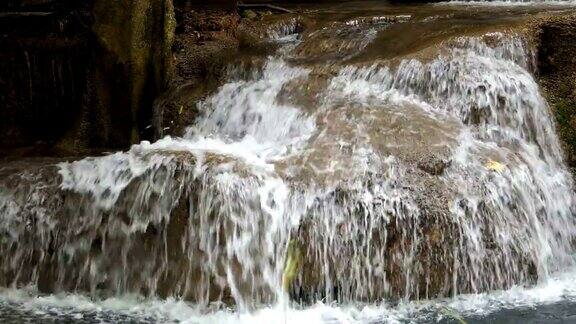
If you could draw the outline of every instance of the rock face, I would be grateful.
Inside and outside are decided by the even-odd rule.
[[[173,6],[171,0],[159,1],[118,1],[98,0],[94,7],[94,30],[97,40],[99,54],[96,59],[95,82],[97,102],[95,109],[103,114],[100,122],[109,127],[100,127],[109,131],[101,135],[104,143],[116,143],[125,146],[147,137],[145,133],[147,126],[151,124],[152,112],[152,103],[156,96],[166,88],[171,62],[171,49],[175,25]]]
[[[0,147],[11,148],[9,155],[42,155],[47,153],[59,156],[78,153],[83,154],[104,149],[124,149],[135,142],[165,135],[180,135],[198,114],[195,103],[217,87],[227,64],[235,59],[241,47],[248,47],[259,42],[263,15],[258,13],[256,19],[242,19],[236,11],[236,1],[223,0],[219,1],[122,1],[14,0],[0,5],[3,10],[16,13],[0,16],[1,47],[0,52],[0,97],[7,107],[0,112],[0,129],[6,136],[0,140]]]
[[[182,7],[177,16],[179,25],[176,31],[173,49],[173,54],[175,61],[169,89],[158,98],[154,107],[154,123],[155,137],[159,138],[165,135],[182,135],[186,126],[190,125],[198,113],[196,102],[206,96],[210,91],[215,89],[221,76],[226,63],[234,59],[239,47],[239,42],[235,35],[240,19],[237,13],[224,10],[193,10]]]
[[[576,41],[576,16],[570,14],[569,16],[548,18],[537,23],[535,29],[537,41],[539,45],[538,57],[540,78],[540,82],[556,117],[557,130],[563,143],[568,165],[574,169],[576,165]]]
[[[247,68],[252,62],[243,62],[240,53],[244,51],[250,52],[269,53],[275,49],[275,45],[266,41],[268,32],[279,26],[290,25],[291,21],[296,21],[292,15],[275,15],[265,12],[254,12],[255,16],[251,18],[229,9],[225,6],[214,6],[210,5],[210,9],[195,6],[189,7],[181,1],[176,3],[178,8],[176,17],[178,22],[173,46],[174,66],[168,90],[161,94],[156,101],[154,107],[154,122],[155,138],[160,138],[167,135],[176,136],[182,136],[187,126],[190,126],[201,113],[198,108],[197,103],[206,97],[221,85],[231,63],[240,66],[237,72]]]
[[[151,137],[152,102],[166,88],[172,60],[171,50],[175,26],[173,1],[112,1],[106,0],[84,1],[51,0],[47,1],[11,1],[2,6],[7,13],[0,16],[1,47],[0,52],[0,97],[7,107],[0,112],[0,129],[5,136],[0,142],[1,147],[21,147],[41,144],[49,149],[50,153],[59,155],[72,152],[83,152],[91,148],[124,148],[134,142]]]
[[[88,1],[77,1],[65,10],[56,6],[56,1],[50,1],[43,4],[19,2],[4,10],[11,12],[0,16],[0,100],[2,104],[0,111],[0,131],[3,135],[0,141],[0,147],[5,148],[21,147],[35,144],[39,146],[54,146],[72,126],[74,122],[79,116],[80,107],[84,104],[88,75],[87,67],[91,58],[90,45],[89,15],[90,7]]]
[[[233,303],[232,294],[248,296],[260,291],[263,300],[269,301],[270,294],[265,283],[257,281],[262,277],[247,277],[260,269],[241,268],[241,249],[235,252],[233,248],[238,242],[232,233],[244,229],[243,220],[223,217],[223,205],[237,199],[232,209],[245,208],[254,211],[254,220],[264,221],[263,216],[250,206],[243,206],[235,195],[238,191],[258,195],[252,189],[263,180],[248,174],[232,180],[239,185],[231,187],[230,196],[215,196],[226,180],[227,168],[212,167],[227,162],[239,171],[244,167],[241,163],[220,155],[203,155],[201,163],[193,153],[165,151],[141,156],[150,163],[143,174],[136,175],[129,166],[120,177],[127,181],[122,192],[114,193],[95,205],[96,193],[84,195],[61,189],[60,182],[71,179],[63,168],[54,166],[54,161],[22,162],[6,165],[0,170],[0,212],[5,216],[0,223],[0,250],[8,252],[1,257],[13,256],[0,264],[0,286],[35,283],[42,292],[76,291],[113,295],[131,292],[165,297],[178,295],[201,304],[216,300]],[[268,247],[266,240],[250,242],[249,251],[257,255]],[[238,282],[237,293],[226,284],[229,267],[233,267],[234,281]],[[197,177],[197,167],[208,170],[207,174]],[[110,162],[123,160],[122,155],[111,156]],[[262,254],[260,267],[270,261]],[[69,164],[73,168],[86,162],[91,163],[86,160],[77,164]],[[27,208],[41,201],[39,208]]]
[[[310,119],[290,114],[297,111],[288,106],[289,94],[326,88],[319,98],[332,99],[316,117],[316,127],[322,130],[305,144],[307,149],[270,169],[226,153],[207,152],[202,141],[169,139],[133,146],[130,151],[61,165],[59,169],[49,166],[25,175],[12,173],[0,178],[0,211],[8,215],[0,225],[0,232],[7,233],[0,245],[0,285],[36,283],[43,291],[86,291],[98,296],[129,293],[182,297],[204,305],[214,301],[244,305],[270,303],[287,290],[293,299],[311,303],[321,299],[344,302],[407,298],[418,299],[507,288],[517,283],[529,283],[548,274],[546,251],[560,251],[548,257],[561,260],[575,233],[567,201],[571,199],[570,184],[547,182],[553,178],[568,179],[564,173],[550,173],[538,151],[510,145],[506,150],[518,152],[541,168],[514,175],[530,166],[513,154],[500,153],[498,144],[531,143],[522,135],[534,133],[551,164],[561,163],[559,145],[553,134],[552,120],[527,67],[532,51],[525,50],[523,38],[492,33],[485,38],[466,38],[447,43],[449,54],[429,62],[405,61],[393,75],[387,66],[346,66],[324,83],[324,68],[312,75],[310,87],[305,86],[307,72],[271,58],[254,79],[239,83],[233,91],[219,91],[209,100],[219,112],[203,128],[201,135],[215,133],[237,138],[262,122],[274,126],[252,134],[267,139],[290,133],[305,134],[313,131]],[[385,91],[422,96],[435,106],[450,103],[440,119],[423,112],[417,103],[403,105],[401,112],[388,108],[387,97],[376,98]],[[225,21],[190,15],[187,25],[203,32],[189,46],[205,46],[218,37],[236,38],[222,31]],[[180,55],[176,82],[186,82],[208,70]],[[511,122],[509,130],[525,129],[502,142],[476,125],[483,123],[502,129],[497,121]],[[497,99],[482,107],[474,105],[471,114],[483,107],[497,116],[460,114],[487,96]],[[250,106],[234,106],[250,97],[259,100],[258,106],[272,109],[253,112]],[[475,145],[466,159],[450,153],[461,145]],[[493,90],[485,85],[510,72],[519,83],[494,82]],[[479,137],[473,142],[459,136],[465,127]],[[364,95],[372,100],[361,110],[352,103],[361,101]],[[538,238],[542,234],[550,248],[540,249]],[[478,80],[458,79],[457,75],[478,76]],[[452,66],[451,72],[431,76],[435,70],[445,71]],[[284,130],[279,124],[296,120]],[[531,129],[538,122],[544,129]],[[281,95],[287,103],[275,101]],[[520,93],[506,91],[521,88]]]

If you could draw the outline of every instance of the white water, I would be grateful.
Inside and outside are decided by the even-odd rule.
[[[439,319],[472,316],[484,316],[506,309],[528,309],[553,304],[559,302],[576,300],[576,273],[567,273],[532,288],[514,287],[508,290],[482,294],[460,295],[452,299],[435,300],[403,303],[394,306],[385,304],[355,305],[346,306],[325,304],[320,302],[304,308],[297,306],[287,307],[280,305],[261,309],[252,313],[239,313],[232,310],[220,310],[207,313],[193,304],[174,299],[160,300],[156,299],[146,300],[134,295],[117,297],[101,300],[94,300],[81,295],[62,294],[46,296],[37,294],[33,289],[2,289],[0,296],[0,306],[11,305],[20,312],[34,314],[35,318],[57,318],[68,315],[73,318],[80,319],[94,314],[104,322],[110,322],[113,314],[125,315],[134,321],[197,323],[319,323],[364,323],[368,322],[397,323],[426,321],[433,322]]]
[[[533,55],[519,35],[489,34],[479,38],[460,38],[447,43],[437,57],[429,61],[404,60],[395,68],[377,62],[370,66],[339,66],[323,87],[316,87],[315,67],[289,64],[284,56],[303,55],[293,26],[272,31],[269,36],[287,46],[246,79],[233,78],[200,106],[205,113],[181,138],[165,138],[155,143],[144,142],[125,152],[60,165],[61,189],[83,196],[55,214],[43,207],[50,198],[20,200],[18,188],[0,198],[0,232],[9,234],[0,246],[12,259],[0,266],[4,273],[18,272],[13,284],[41,282],[41,262],[57,262],[56,290],[75,290],[78,294],[41,296],[23,289],[4,290],[1,299],[24,309],[93,312],[110,311],[160,319],[196,322],[333,322],[396,321],[420,316],[418,312],[445,307],[465,313],[554,302],[575,296],[572,243],[576,230],[572,215],[574,204],[571,179],[564,164],[549,110],[532,75]],[[298,240],[305,264],[292,284],[290,294],[312,304],[301,308],[289,302],[281,283],[289,244]],[[351,23],[352,29],[334,36],[347,45],[356,36],[358,23]],[[374,38],[370,27],[354,46],[364,49]],[[297,101],[300,90],[313,88],[314,103]],[[177,230],[170,226],[183,201],[188,204]],[[135,297],[141,292],[154,296],[165,289],[167,285],[169,299]],[[350,46],[342,46],[333,59],[347,60]],[[438,295],[455,299],[411,302],[407,299],[426,299]],[[54,234],[59,237],[59,253],[50,252]],[[378,303],[388,298],[402,300],[397,307]],[[510,287],[530,283],[537,277],[538,286],[527,289]],[[442,171],[428,171],[435,160],[444,165]],[[30,219],[43,221],[30,235]],[[509,290],[486,294],[460,295],[504,288]],[[221,310],[222,302],[235,304],[233,309]],[[32,275],[21,269],[32,261]],[[154,239],[147,245],[142,243],[147,234]],[[92,251],[98,241],[101,254]],[[195,302],[180,301],[182,296]]]

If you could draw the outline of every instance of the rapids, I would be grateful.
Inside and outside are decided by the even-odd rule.
[[[41,165],[3,175],[0,181],[0,285],[0,317],[55,321],[62,318],[73,322],[160,321],[206,322],[379,322],[472,320],[504,309],[574,300],[574,241],[576,234],[574,183],[565,163],[551,112],[536,82],[535,48],[523,32],[491,26],[471,32],[454,31],[436,42],[414,45],[393,55],[380,51],[398,45],[380,44],[409,24],[445,23],[463,12],[445,14],[446,4],[431,6],[440,13],[421,17],[422,11],[382,15],[379,10],[333,15],[318,14],[319,25],[306,30],[298,17],[271,26],[265,38],[275,50],[267,55],[253,55],[251,64],[233,63],[227,70],[227,82],[197,106],[202,113],[183,135],[134,145],[130,150],[76,161]]]

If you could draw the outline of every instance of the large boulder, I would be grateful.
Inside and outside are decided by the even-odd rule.
[[[168,77],[171,70],[172,54],[171,50],[175,26],[174,9],[171,0],[157,1],[119,1],[97,0],[94,7],[94,30],[99,46],[95,73],[96,115],[100,117],[98,121],[108,127],[101,127],[104,131],[101,135],[103,142],[126,146],[149,136],[152,117],[153,99],[167,87]]]

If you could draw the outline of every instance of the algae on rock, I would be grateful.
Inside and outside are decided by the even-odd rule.
[[[563,143],[568,165],[574,170],[576,166],[576,41],[576,15],[570,15],[550,17],[539,22],[536,28],[538,43],[538,57],[540,81],[554,115],[556,122],[558,134]]]
[[[95,122],[105,127],[96,127],[105,131],[100,136],[100,142],[124,146],[148,137],[146,131],[151,122],[153,101],[160,93],[166,89],[171,69],[172,55],[171,50],[175,27],[174,8],[171,0],[96,0],[94,7],[94,24],[93,28],[99,48],[96,60],[96,109],[98,118]]]

